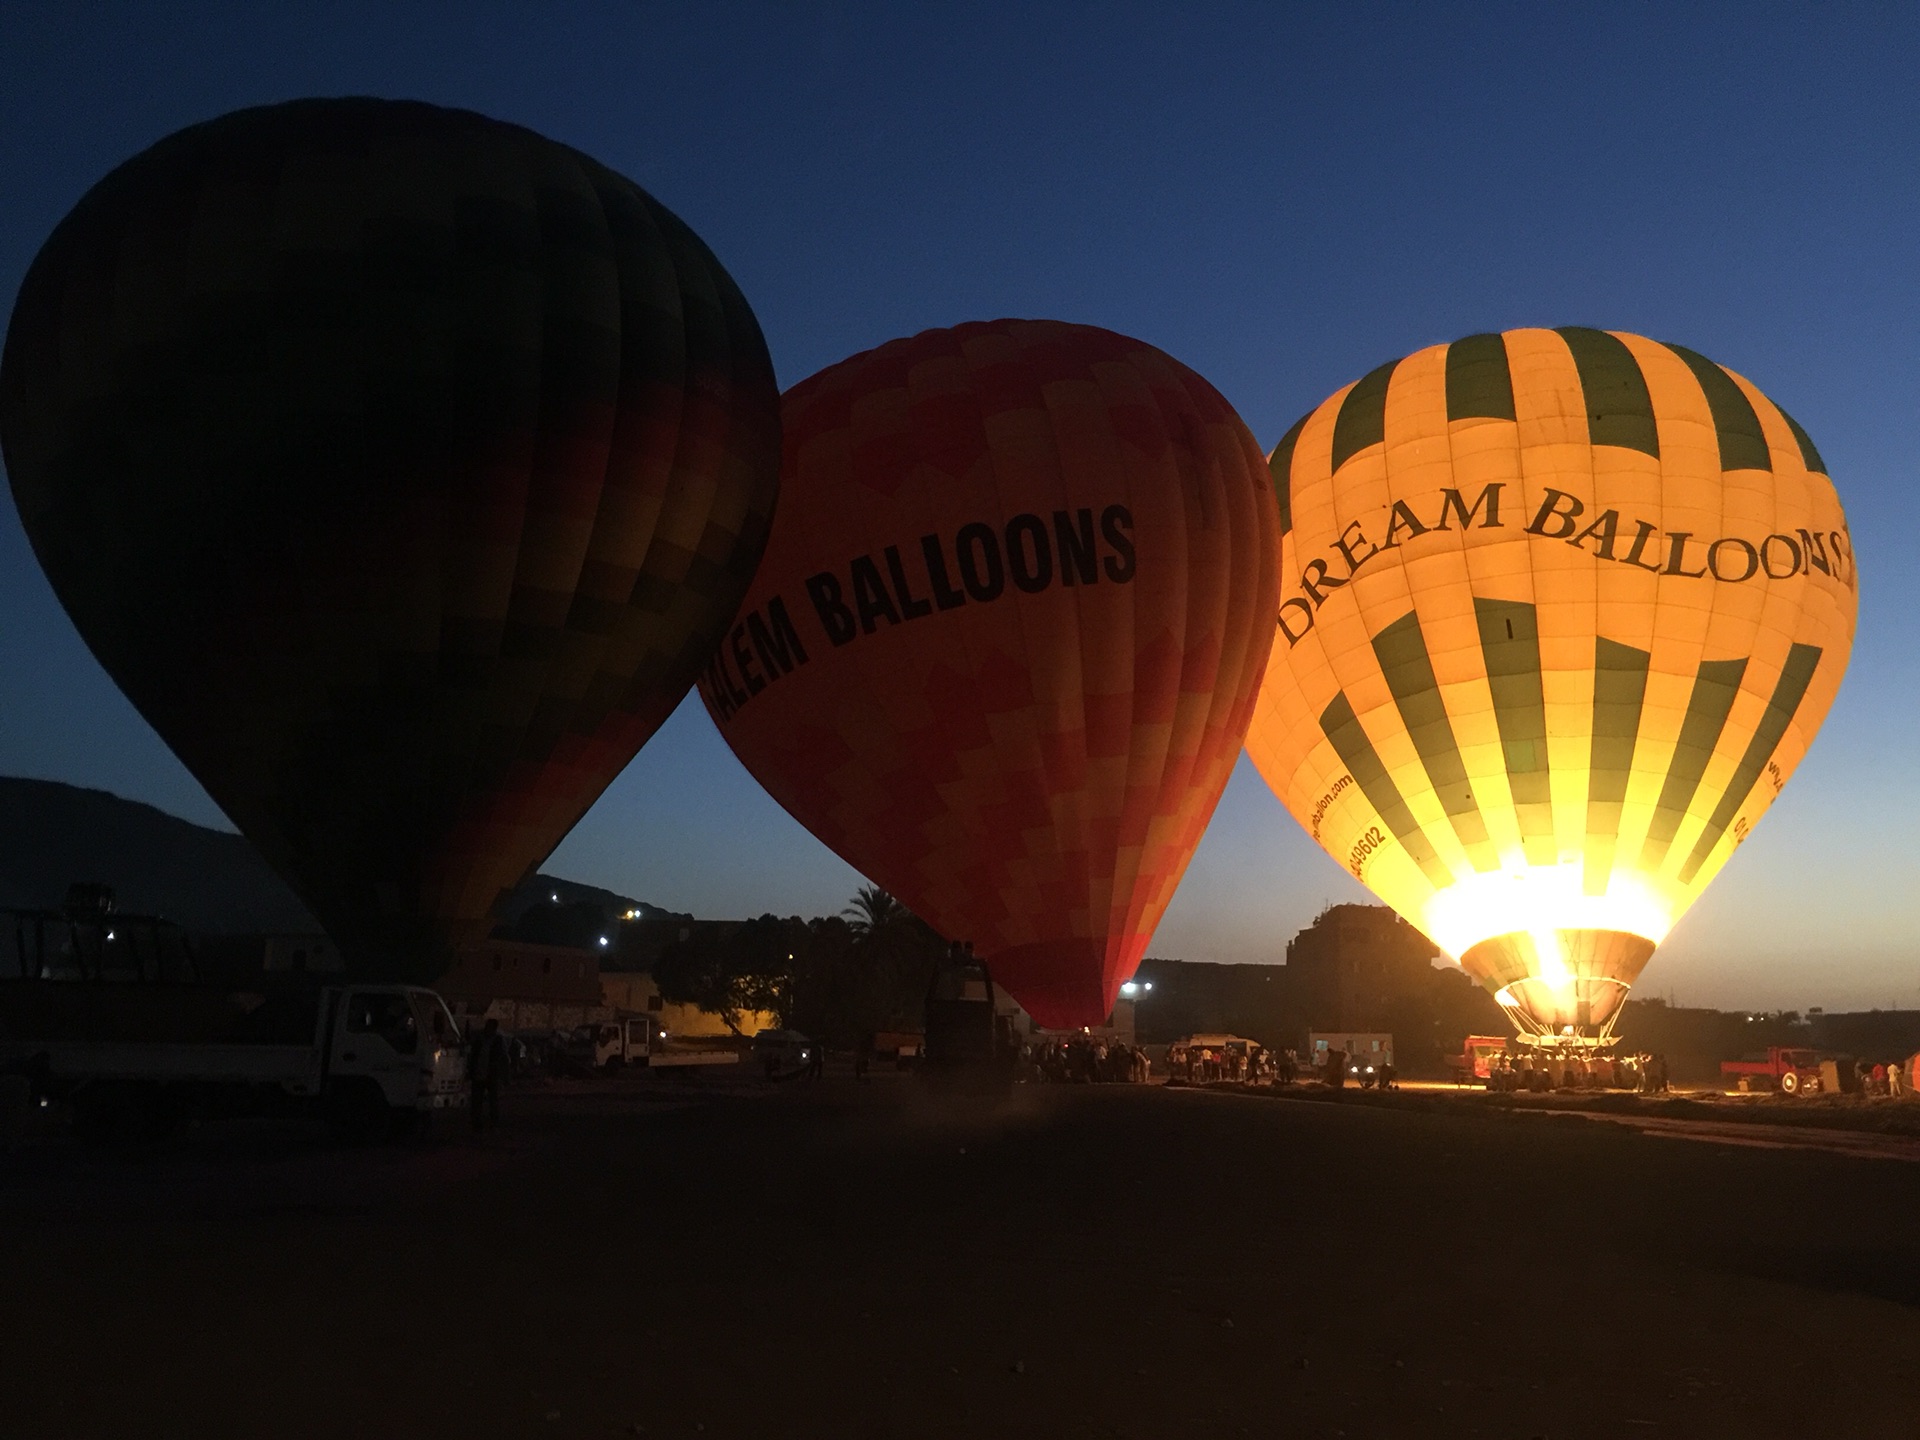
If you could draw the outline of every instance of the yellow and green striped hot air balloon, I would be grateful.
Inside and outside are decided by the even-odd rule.
[[[1282,599],[1275,644],[1246,746],[1270,786],[1322,846],[1492,991],[1524,1033],[1564,1038],[1603,1037],[1648,958],[1754,825],[1799,762],[1835,697],[1849,656],[1858,600],[1853,548],[1834,486],[1809,435],[1747,380],[1688,349],[1621,333],[1571,327],[1477,335],[1380,366],[1293,425],[1269,458],[1283,518]]]

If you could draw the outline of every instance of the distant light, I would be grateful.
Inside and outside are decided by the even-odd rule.
[[[1120,987],[1120,991],[1123,995],[1132,996],[1139,992],[1140,986],[1134,982],[1130,981],[1123,983]]]
[[[1153,990],[1154,986],[1153,982],[1144,982],[1144,989],[1149,992]]]
[[[551,903],[558,903],[559,898],[556,892],[549,895]]]
[[[606,947],[609,943],[608,937],[603,936],[598,939],[599,946]]]
[[[106,939],[110,942],[115,939],[115,933],[113,930],[109,930],[106,935]]]

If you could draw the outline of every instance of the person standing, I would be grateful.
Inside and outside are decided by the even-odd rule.
[[[507,1048],[497,1020],[490,1018],[470,1042],[468,1052],[471,1121],[475,1132],[499,1125],[499,1092],[508,1062]]]

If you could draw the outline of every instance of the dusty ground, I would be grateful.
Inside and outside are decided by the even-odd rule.
[[[535,1436],[875,1437],[1588,1436],[1920,1436],[1920,1163],[1672,1138],[1590,1118],[1458,1105],[1425,1109],[1115,1087],[1031,1089],[991,1115],[935,1108],[891,1074],[865,1089],[837,1077],[811,1089],[655,1078],[511,1097],[508,1128],[487,1140],[342,1152],[302,1127],[209,1127],[159,1155],[100,1155],[54,1139],[0,1153],[0,1434],[11,1440],[72,1436]]]

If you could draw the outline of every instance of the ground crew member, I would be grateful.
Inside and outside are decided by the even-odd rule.
[[[508,1062],[506,1044],[500,1033],[497,1019],[489,1018],[470,1044],[468,1058],[472,1128],[477,1132],[499,1123],[499,1092]]]

